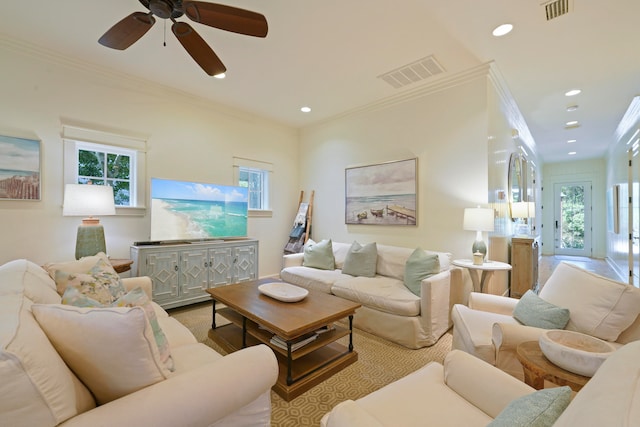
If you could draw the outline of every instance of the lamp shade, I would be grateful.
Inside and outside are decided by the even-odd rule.
[[[516,202],[511,204],[511,218],[535,218],[535,204],[532,202]]]
[[[68,184],[65,187],[63,207],[63,216],[92,216],[115,215],[115,208],[113,190],[112,186],[104,185]]]
[[[482,208],[479,207],[475,208],[465,208],[464,215],[463,226],[464,230],[477,231],[488,231],[486,232],[494,231],[494,209],[490,208]]]

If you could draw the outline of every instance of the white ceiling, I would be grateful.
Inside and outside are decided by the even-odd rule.
[[[164,21],[160,19],[145,36],[124,52],[100,46],[96,41],[111,26],[134,11],[146,11],[138,0],[19,0],[4,3],[0,17],[0,36],[48,50],[53,54],[157,82],[222,103],[233,106],[297,127],[312,124],[493,61],[523,114],[544,162],[569,161],[603,156],[617,126],[634,96],[640,94],[640,62],[637,19],[640,15],[640,0],[573,0],[572,12],[547,22],[542,0],[401,0],[236,0],[222,3],[263,13],[269,22],[269,33],[265,39],[243,36],[192,23],[197,32],[208,42],[228,68],[226,80],[209,78],[187,54],[166,25],[166,48]],[[432,54],[446,72],[397,90],[377,77],[384,73]],[[514,24],[514,31],[500,39],[491,36],[492,29],[505,21]],[[564,130],[564,122],[575,119],[582,123],[578,129]],[[570,99],[563,94],[571,88],[581,88],[583,93]],[[298,109],[307,104],[313,112],[305,114]],[[565,111],[572,103],[580,106],[576,112]],[[567,139],[578,140],[568,145]]]

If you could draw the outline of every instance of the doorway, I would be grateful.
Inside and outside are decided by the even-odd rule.
[[[591,182],[583,182],[559,183],[554,184],[554,254],[559,255],[568,255],[592,257],[591,237],[592,233],[591,224]]]

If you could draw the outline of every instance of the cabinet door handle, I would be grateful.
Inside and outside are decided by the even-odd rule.
[[[174,269],[177,273],[178,269],[178,265],[175,265],[174,268]]]

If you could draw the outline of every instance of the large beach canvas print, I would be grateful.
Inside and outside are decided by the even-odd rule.
[[[37,140],[18,138],[0,135],[0,200],[40,200],[40,189],[41,185],[40,180],[40,142]]]
[[[345,169],[345,224],[392,225],[416,225],[417,211],[417,158],[350,168]]]
[[[247,236],[248,188],[202,183],[151,178],[151,240],[157,241],[221,239],[243,237]]]

